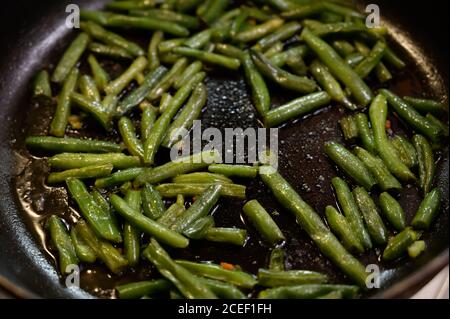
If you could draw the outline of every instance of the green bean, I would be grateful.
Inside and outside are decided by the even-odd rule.
[[[442,132],[440,128],[434,125],[430,122],[424,117],[420,115],[417,111],[400,98],[390,91],[382,88],[379,92],[385,96],[390,106],[392,106],[395,111],[399,116],[401,118],[407,122],[413,129],[431,139],[431,141],[436,142],[441,138]]]
[[[119,187],[119,189],[120,193],[125,196],[129,190],[131,190],[133,187],[131,182],[129,181],[124,183]]]
[[[382,211],[384,215],[389,222],[397,231],[401,231],[406,228],[406,224],[405,215],[403,210],[399,203],[387,192],[383,192],[379,197],[379,203]]]
[[[443,133],[443,134],[445,137],[449,137],[449,126],[438,119],[430,113],[429,113],[426,115],[426,119],[431,123],[436,126],[440,128]]]
[[[383,252],[382,257],[383,261],[391,261],[399,258],[406,254],[407,248],[417,240],[418,234],[410,228],[408,227],[394,237],[390,238],[388,242],[387,246]]]
[[[434,100],[427,99],[417,98],[406,96],[402,99],[408,104],[419,112],[424,114],[429,113],[430,113],[436,116],[440,116],[444,115],[449,112],[448,111],[447,107],[445,105]]]
[[[113,1],[106,4],[105,7],[107,9],[121,11],[126,11],[140,9],[145,9],[154,7],[156,3],[156,1],[150,0],[136,1],[132,1],[128,0],[130,1]]]
[[[54,169],[61,170],[65,170],[75,168],[79,168],[88,166],[101,165],[112,164],[115,168],[120,169],[140,166],[139,158],[125,155],[120,153],[93,154],[85,153],[61,153],[49,158],[48,161],[49,165]]]
[[[274,44],[264,51],[263,55],[269,59],[275,55],[283,51],[284,47],[284,44],[280,41],[279,41]],[[288,64],[291,68],[298,67],[300,66],[300,62],[298,62],[294,59],[292,59],[287,61],[292,63]],[[301,56],[297,56],[296,58],[300,59],[304,66],[306,71],[306,66]],[[299,64],[297,65],[294,63],[291,62],[296,62]],[[296,73],[300,75],[297,71],[294,70]],[[305,73],[301,73],[302,76]]]
[[[98,55],[100,55],[115,59],[124,60],[129,60],[133,59],[133,55],[132,55],[127,51],[126,50],[119,47],[113,46],[104,45],[99,43],[91,43],[88,48],[90,52],[92,52]]]
[[[134,125],[131,120],[127,117],[121,117],[118,122],[118,126],[120,134],[127,148],[129,153],[134,156],[139,156],[137,157],[143,158],[143,146],[139,139],[137,138],[135,130]]]
[[[97,257],[94,252],[85,242],[81,237],[76,227],[71,227],[70,233],[70,237],[72,241],[72,243],[76,253],[76,255],[81,262],[92,263],[96,261]]]
[[[368,249],[372,249],[372,242],[369,234],[364,224],[363,219],[359,210],[357,204],[353,195],[347,183],[339,177],[332,178],[332,184],[335,190],[338,201],[345,216],[353,231],[364,248]]]
[[[252,200],[243,205],[243,211],[245,215],[260,234],[268,243],[272,244],[276,244],[281,242],[285,240],[285,237],[277,225],[269,214],[264,208],[257,200]]]
[[[86,22],[81,22],[80,25],[81,29],[94,38],[106,44],[122,48],[129,52],[131,54],[135,56],[139,56],[144,55],[145,51],[137,44],[128,40],[117,34],[109,31],[105,29],[99,25],[91,21]]]
[[[378,41],[370,52],[364,60],[355,67],[355,72],[362,78],[366,78],[371,72],[380,62],[384,55],[387,47],[386,43],[382,41]]]
[[[354,232],[350,224],[344,216],[338,212],[335,208],[331,206],[327,206],[325,210],[326,218],[329,226],[332,232],[339,238],[346,249],[360,253],[364,252],[364,248],[359,240],[357,236]]]
[[[102,210],[97,204],[89,193],[83,182],[75,178],[67,178],[66,183],[70,194],[79,207],[83,216],[94,230],[97,235],[107,240],[117,243],[122,242],[122,238],[119,230],[113,220],[110,212]]]
[[[197,18],[193,16],[173,11],[161,9],[151,9],[147,10],[131,10],[130,13],[131,15],[149,17],[156,19],[173,22],[185,27],[189,29],[197,29],[199,25],[199,22]]]
[[[269,260],[269,270],[278,271],[284,271],[285,269],[285,253],[283,249],[279,248],[273,248],[271,252]]]
[[[233,285],[221,281],[198,277],[199,280],[205,285],[215,294],[216,294],[218,298],[225,299],[246,299],[246,295],[239,290],[238,288]]]
[[[84,179],[102,177],[109,175],[113,169],[113,165],[109,164],[104,164],[106,165],[90,166],[66,170],[61,172],[54,172],[50,173],[47,179],[47,184],[54,184],[64,182],[68,178],[72,177],[75,178]]]
[[[342,59],[334,50],[334,49],[321,39],[315,35],[310,30],[306,29],[302,33],[302,38],[317,55],[322,62],[327,66],[333,75],[346,85],[356,99],[362,106],[366,106],[372,100],[373,96],[372,92],[368,86],[364,82]]]
[[[355,67],[364,60],[365,56],[357,52],[355,52],[350,54],[345,57],[345,63],[349,65],[349,66],[353,68]]]
[[[212,227],[214,227],[214,220],[212,216],[207,216],[196,220],[189,226],[183,231],[183,234],[189,238],[196,239],[200,239],[204,238],[208,230]]]
[[[164,37],[164,36],[163,32],[159,31],[157,31],[153,33],[148,49],[148,53],[149,69],[153,70],[160,66],[160,62],[158,52],[158,48],[159,44],[163,41]]]
[[[274,65],[261,53],[251,50],[251,57],[257,68],[263,75],[284,88],[297,91],[301,93],[311,93],[317,89],[317,85],[314,80],[304,77],[297,76],[281,69]]]
[[[278,41],[282,41],[290,38],[296,34],[301,30],[301,25],[296,22],[289,22],[280,27],[274,32],[260,39],[254,47],[252,48],[258,51],[264,51]]]
[[[282,12],[294,9],[296,8],[296,4],[291,1],[287,0],[265,0],[264,3],[267,3]]]
[[[368,231],[371,237],[376,244],[381,245],[385,244],[387,241],[387,230],[380,216],[379,215],[377,207],[373,200],[364,188],[358,187],[353,190],[353,194],[356,202],[363,217]]]
[[[274,18],[267,21],[259,25],[253,26],[249,28],[238,33],[235,37],[236,41],[245,43],[248,42],[256,41],[273,32],[283,25],[284,21],[278,18]]]
[[[184,183],[188,184],[193,183],[195,184],[200,183],[200,184],[209,183],[232,184],[234,182],[233,181],[224,175],[212,173],[202,172],[194,172],[196,173],[185,174],[174,177],[172,180],[173,183],[180,183],[184,184]]]
[[[50,126],[49,134],[60,137],[64,136],[68,120],[71,110],[71,94],[75,91],[79,76],[79,72],[77,68],[73,68],[70,72],[65,78],[63,86],[61,91],[58,97],[58,102],[54,116]]]
[[[127,222],[125,222],[123,228],[124,252],[130,266],[134,266],[138,264],[139,260],[140,252],[140,240],[141,234],[139,230],[135,228]],[[126,195],[125,200],[130,207],[136,211],[140,213],[141,207],[141,196],[140,191],[133,190],[129,190]]]
[[[98,188],[105,188],[115,186],[123,183],[129,181],[134,180],[139,174],[143,173],[144,169],[145,168],[141,168],[137,167],[138,168],[131,168],[119,171],[113,174],[108,177],[97,179],[95,182],[95,186]]]
[[[241,11],[241,12],[233,21],[230,27],[230,31],[229,34],[232,39],[235,39],[236,36],[242,28],[245,22],[248,18],[248,14],[244,11]]]
[[[294,47],[277,54],[270,58],[270,60],[273,64],[274,65],[278,67],[283,67],[286,62],[291,56],[295,56],[299,55],[304,59],[306,55],[310,53],[310,52],[309,48],[305,45],[300,45],[295,47]]]
[[[256,68],[251,57],[247,52],[242,55],[242,63],[244,70],[245,77],[247,82],[250,86],[252,93],[252,101],[255,107],[259,114],[263,116],[269,111],[270,107],[270,95],[267,87],[263,78]]]
[[[43,96],[52,97],[52,93],[50,83],[49,73],[45,70],[40,70],[37,74],[34,79],[33,86],[33,97],[42,95]]]
[[[198,5],[204,0],[179,0],[177,1],[178,11],[182,12],[186,12],[189,11],[194,8],[198,7]]]
[[[51,81],[58,83],[62,83],[70,74],[75,67],[90,41],[90,37],[85,33],[80,33],[73,41],[65,52],[60,60],[57,65],[52,75]]]
[[[164,113],[164,112],[171,104],[173,97],[171,94],[167,93],[163,93],[160,101],[159,108],[159,112],[160,114]]]
[[[359,147],[355,147],[354,151],[357,156],[363,163],[367,168],[375,179],[381,190],[385,191],[393,189],[394,190],[401,190],[402,186],[398,180],[392,175],[384,163],[380,158],[364,149]]]
[[[164,214],[165,210],[165,206],[161,196],[155,189],[151,184],[145,184],[141,191],[143,209],[146,216],[154,220],[158,219]]]
[[[184,195],[180,194],[178,196],[177,194],[176,203],[179,204],[180,206],[184,206],[185,204],[185,200]]]
[[[189,81],[190,78],[199,72],[200,72],[203,66],[201,62],[199,61],[194,61],[187,67],[184,70],[176,79],[173,86],[175,89],[179,89],[185,84]]]
[[[332,43],[333,48],[343,57],[345,57],[355,52],[355,47],[349,42],[345,40],[336,40],[332,41]]]
[[[318,284],[305,284],[307,285],[288,286],[273,288],[264,290],[259,293],[258,296],[259,299],[307,299],[316,298],[324,295],[331,292],[338,292],[342,293],[343,298],[350,299],[354,298],[359,290],[357,286],[340,285]]]
[[[176,47],[172,49],[173,53],[182,55],[183,56],[197,59],[210,64],[217,65],[234,70],[237,70],[240,66],[239,60],[221,55],[207,52],[199,50],[186,47]]]
[[[144,145],[144,162],[147,164],[153,164],[156,153],[166,134],[171,121],[193,90],[195,86],[199,84],[203,80],[206,75],[204,72],[200,72],[193,77],[181,88],[177,92],[170,102],[170,104],[161,116],[156,121]]]
[[[398,69],[403,69],[406,65],[404,61],[403,61],[388,47],[386,50],[384,58],[384,60],[390,64],[391,65]]]
[[[356,139],[359,135],[359,133],[355,118],[356,117],[352,115],[348,115],[343,117],[339,120],[339,123],[345,140],[351,140]]]
[[[370,127],[369,128],[369,123],[367,115],[364,113],[359,113],[354,116],[358,131],[358,135],[360,138],[362,142],[364,148],[368,151],[372,153],[375,153],[376,147],[372,131]]]
[[[345,94],[340,85],[337,81],[329,71],[328,68],[318,61],[314,60],[311,64],[309,68],[310,71],[316,80],[325,91],[329,94],[332,99],[341,104],[350,110],[354,110],[357,108],[348,98]]]
[[[121,285],[115,287],[116,290],[120,299],[138,299],[142,297],[150,295],[150,296],[157,295],[167,292],[172,286],[170,282],[165,279],[158,279],[156,280],[135,282]]]
[[[145,183],[149,183],[152,184],[160,182],[178,175],[188,173],[194,171],[200,170],[206,167],[213,162],[219,161],[220,159],[218,152],[211,153],[210,150],[202,153],[198,153],[188,157],[183,157],[174,161],[169,162],[165,164],[151,169],[147,169],[136,178],[135,182],[135,186],[140,186]]]
[[[183,45],[187,38],[174,38],[176,39],[171,39],[160,42],[160,43],[158,46],[158,50],[159,54],[168,53],[170,53],[173,48]]]
[[[429,192],[421,203],[411,223],[412,226],[417,229],[429,229],[431,223],[439,211],[442,194],[439,188],[435,188]]]
[[[293,118],[312,112],[320,107],[324,106],[330,102],[330,96],[325,92],[317,92],[296,99],[286,104],[271,110],[266,113],[264,120],[266,127],[272,127],[280,124]]]
[[[370,172],[366,167],[359,159],[343,146],[335,142],[326,142],[324,148],[325,152],[336,165],[356,181],[360,185],[364,187],[369,191],[376,183],[376,181]]]
[[[281,14],[283,18],[292,19],[303,19],[311,16],[316,15],[324,11],[328,11],[344,16],[361,19],[365,17],[358,12],[352,9],[345,6],[342,6],[338,4],[330,2],[316,2],[318,3],[313,3],[302,6],[298,6],[292,10],[286,11]]]
[[[147,74],[144,79],[143,83],[136,89],[129,94],[125,99],[120,102],[117,108],[117,112],[120,116],[128,113],[134,109],[138,105],[142,102],[151,91],[160,85],[162,77],[166,74],[167,70],[164,66],[160,66],[155,69]]]
[[[81,237],[86,243],[94,252],[97,257],[104,262],[107,267],[114,273],[117,274],[121,272],[128,266],[128,261],[119,253],[117,249],[113,247],[110,243],[104,240],[99,239],[93,231],[88,226],[85,221],[81,220],[75,226],[77,231]]]
[[[275,171],[273,167],[262,166],[260,169],[260,176],[263,181],[270,189],[278,201],[289,211],[295,215],[297,222],[316,244],[322,253],[329,258],[353,280],[365,288],[366,275],[365,268],[358,260],[348,253],[333,234],[327,228],[320,217],[298,194],[280,174]],[[348,189],[348,192],[351,196],[351,192]]]
[[[76,105],[85,112],[91,114],[102,126],[105,130],[109,131],[111,130],[112,122],[111,114],[106,111],[101,102],[99,102],[90,99],[78,93],[72,93],[71,97],[72,101]]]
[[[200,49],[210,42],[212,36],[213,30],[211,29],[206,29],[202,31],[185,40],[182,45],[193,49]]]
[[[121,146],[112,142],[93,140],[73,138],[66,137],[62,138],[47,136],[30,136],[26,138],[25,142],[28,148],[35,150],[39,150],[53,153],[70,152],[89,152],[96,153],[119,152],[123,149]]]
[[[117,221],[112,209],[109,203],[97,189],[94,189],[91,193],[91,195],[98,206],[104,211],[108,212],[111,216],[112,218],[114,223],[117,224]]]
[[[212,185],[217,183],[192,183],[188,184],[184,183],[170,183],[168,184],[161,184],[156,187],[163,197],[168,198],[174,198],[178,195],[181,194],[185,196],[193,197],[199,195],[206,189]],[[234,198],[239,199],[246,199],[246,186],[235,184],[221,184],[222,188],[220,192],[221,196]]]
[[[230,44],[224,43],[216,43],[215,49],[217,52],[226,56],[242,60],[244,55],[244,51],[237,47]],[[244,61],[242,61],[244,68],[245,66]]]
[[[344,35],[349,33],[351,34],[356,33],[360,33],[368,31],[367,27],[359,21],[353,22],[355,21],[350,21],[331,23],[327,23],[325,24],[315,20],[304,20],[302,24],[311,31],[317,36],[322,38],[328,36],[335,34],[340,34]]]
[[[341,292],[339,291],[334,291],[327,293],[323,295],[317,297],[314,299],[331,299],[329,300],[338,299],[343,299],[343,296]]]
[[[79,261],[73,244],[71,238],[67,232],[66,227],[61,219],[55,215],[52,215],[48,220],[46,225],[49,229],[51,241],[53,245],[58,251],[58,261],[60,272],[63,274],[70,274],[72,271],[70,266],[77,265]]]
[[[160,30],[166,33],[176,36],[185,36],[189,35],[189,30],[177,23],[162,20],[149,17],[135,17],[127,15],[115,14],[96,11],[80,10],[82,20],[90,20],[105,26],[114,27],[133,28],[137,29],[152,30],[156,31]],[[100,16],[100,18],[96,18],[95,16]]]
[[[292,286],[307,284],[319,284],[327,282],[327,276],[323,274],[317,272],[304,270],[300,270],[278,271],[262,269],[260,268],[258,271],[258,284],[265,287]]]
[[[113,193],[110,197],[111,204],[119,214],[125,218],[130,224],[139,229],[143,232],[152,236],[156,239],[172,247],[179,248],[184,248],[188,246],[189,240],[183,236],[179,234],[143,215],[139,212],[128,205],[123,199]]]
[[[111,82],[106,86],[105,90],[106,94],[117,95],[133,80],[137,73],[142,72],[146,67],[148,63],[146,57],[140,56],[135,60],[123,74],[116,79]]]
[[[206,11],[201,16],[202,19],[208,24],[210,24],[215,21],[218,17],[222,15],[223,12],[229,4],[230,4],[228,0],[212,0]]]
[[[419,241],[416,241],[407,248],[408,255],[412,258],[417,258],[426,248],[426,246],[425,241],[421,240],[417,240]]]
[[[179,291],[183,294],[183,296],[190,299],[197,298],[205,299],[216,298],[215,294],[203,283],[194,276],[192,274],[189,270],[173,261],[167,253],[158,243],[155,239],[151,239],[150,245],[144,250],[143,255],[146,258],[155,265],[159,272],[174,285],[176,286]]]
[[[373,101],[369,110],[369,114],[375,141],[376,151],[385,163],[389,170],[398,178],[403,181],[415,181],[415,175],[401,161],[397,152],[394,147],[390,144],[386,134],[386,129],[387,107],[386,98],[380,94]]]
[[[414,135],[412,139],[415,149],[416,149],[419,167],[419,185],[425,196],[431,189],[436,169],[433,151],[429,143],[426,138],[420,135]]]
[[[401,135],[395,135],[394,137],[390,139],[390,142],[394,147],[397,151],[399,155],[401,160],[404,164],[410,168],[417,166],[418,162],[417,154],[416,150],[412,144],[405,138],[400,136]]]
[[[100,94],[98,90],[95,82],[93,78],[87,75],[84,75],[80,77],[79,82],[79,88],[82,94],[87,98],[95,101],[100,102],[101,98],[100,99]]]
[[[237,165],[217,164],[213,164],[208,167],[208,169],[210,172],[224,175],[230,177],[254,178],[258,175],[258,170],[256,166]]]
[[[192,128],[194,122],[201,114],[202,110],[206,103],[207,99],[207,88],[203,83],[199,83],[193,92],[187,103],[177,117],[171,124],[167,130],[167,134],[161,144],[163,147],[170,148],[185,137],[188,133],[188,130]]]
[[[240,270],[231,270],[225,269],[220,266],[216,264],[210,263],[197,263],[189,261],[183,260],[177,260],[176,263],[196,275],[229,283],[239,287],[251,289],[257,284],[257,280],[250,274]]]
[[[155,107],[148,103],[144,104],[141,103],[142,108],[141,121],[140,125],[141,127],[141,139],[145,144],[145,142],[150,134],[157,117],[157,111]]]
[[[260,9],[255,7],[241,6],[240,8],[242,12],[248,13],[247,14],[248,16],[254,19],[261,21],[265,21],[269,20],[273,17],[271,14],[264,11]]]
[[[186,229],[195,221],[200,218],[207,216],[220,198],[220,192],[223,185],[211,185],[206,189],[186,211],[180,218],[176,220],[172,227],[175,231],[182,232]]]
[[[177,203],[173,204],[163,213],[161,217],[157,219],[157,222],[161,224],[170,228],[173,224],[177,218],[178,218],[185,212],[185,208],[184,205],[182,206]]]
[[[188,62],[186,58],[182,58],[177,61],[167,73],[159,80],[157,86],[154,85],[152,89],[148,95],[148,98],[153,101],[161,97],[161,95],[167,91],[173,84],[178,76],[183,72],[186,67]]]

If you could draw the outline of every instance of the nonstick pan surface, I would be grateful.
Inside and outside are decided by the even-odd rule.
[[[79,289],[64,287],[57,275],[51,253],[46,247],[40,224],[47,214],[56,213],[70,217],[72,213],[68,205],[66,192],[61,188],[47,188],[43,183],[47,167],[44,160],[31,156],[24,147],[24,139],[27,135],[45,133],[54,106],[42,100],[30,102],[29,84],[36,70],[53,65],[74,34],[64,26],[65,8],[68,3],[76,3],[83,7],[99,8],[105,1],[37,1],[16,0],[3,3],[0,15],[0,26],[2,49],[0,60],[0,182],[0,285],[18,297],[84,298],[93,296]],[[406,70],[395,74],[390,88],[401,95],[422,95],[448,102],[448,2],[436,1],[430,6],[408,1],[371,1],[380,4],[382,18],[391,28],[393,47],[409,62]],[[337,122],[344,112],[333,104],[317,113],[283,126],[280,131],[280,171],[307,202],[321,214],[327,205],[336,203],[329,183],[338,172],[322,153],[323,142],[330,140],[343,141]],[[429,249],[417,260],[405,260],[382,265],[383,277],[382,289],[369,293],[364,297],[407,297],[448,262],[448,147],[439,156],[436,182],[445,194],[442,209],[431,230],[424,235]],[[212,72],[206,82],[209,92],[207,108],[202,117],[203,124],[221,129],[232,127],[258,127],[258,123],[243,79],[236,75],[224,72]],[[275,219],[290,240],[287,244],[287,262],[292,268],[318,270],[328,274],[334,283],[344,282],[345,278],[339,270],[323,257],[304,232],[294,223],[294,219],[277,205],[275,200],[258,179],[247,184],[248,188],[247,197],[259,199],[268,209],[281,212]],[[253,273],[267,261],[269,249],[259,244],[255,235],[250,228],[250,240],[244,248],[199,243],[182,252],[171,252],[178,258],[232,262]],[[83,270],[82,286],[94,295],[109,297],[118,279],[95,267]],[[239,215],[243,202],[222,199],[214,215],[218,226],[243,226]],[[400,201],[410,221],[421,199],[416,189],[412,187],[402,191]],[[155,271],[150,266],[127,274],[127,280],[143,278]],[[410,136],[412,131],[391,115],[394,131]],[[271,91],[276,105],[293,98],[273,87]],[[87,129],[82,135],[114,139],[94,130]],[[377,263],[377,256],[372,252],[361,259],[366,263]],[[99,283],[107,290],[95,291]],[[160,154],[160,161],[164,160],[165,154]]]

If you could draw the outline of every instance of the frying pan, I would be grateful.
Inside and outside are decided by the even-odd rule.
[[[30,103],[29,84],[36,71],[53,64],[73,37],[73,33],[64,26],[66,4],[74,3],[87,8],[99,8],[107,1],[16,0],[3,2],[0,14],[0,28],[2,48],[0,59],[0,182],[0,286],[12,296],[22,297],[69,298],[89,298],[93,295],[78,288],[64,288],[56,272],[50,251],[42,245],[42,231],[38,222],[48,213],[70,213],[64,191],[60,189],[38,209],[24,202],[24,197],[40,203],[39,191],[46,195],[51,191],[42,185],[45,162],[31,156],[24,147],[25,135],[42,130],[47,124],[44,119],[52,110],[38,102]],[[436,1],[424,7],[423,2],[398,1],[370,1],[380,5],[382,18],[391,28],[393,46],[409,62],[406,70],[396,74],[390,88],[400,93],[441,99],[448,104],[448,1]],[[343,111],[332,105],[318,113],[286,125],[280,131],[280,172],[318,212],[322,213],[326,205],[335,203],[330,186],[330,180],[336,173],[335,167],[322,155],[322,144],[328,140],[341,140],[337,122]],[[443,207],[431,230],[424,235],[428,250],[418,260],[405,260],[382,265],[382,289],[368,293],[365,297],[389,298],[408,297],[448,263],[448,167],[448,147],[440,153],[436,182],[444,192]],[[209,93],[207,110],[203,113],[203,122],[206,126],[225,127],[249,127],[258,125],[242,77],[224,72],[212,73],[207,82]],[[276,219],[290,239],[287,245],[287,263],[294,268],[317,270],[327,273],[334,282],[343,282],[344,278],[341,272],[322,256],[306,235],[293,222],[292,217],[282,211],[259,180],[248,183],[248,197],[258,199],[269,209],[275,209],[281,212]],[[224,246],[195,244],[188,250],[174,253],[177,257],[239,263],[245,269],[252,272],[266,262],[268,249],[259,244],[254,233],[250,228],[250,242],[243,248],[229,248]],[[243,225],[239,215],[242,203],[222,199],[215,215],[219,226]],[[400,200],[410,220],[420,201],[416,188],[410,188],[401,193]],[[106,288],[112,288],[117,279],[92,268]],[[394,131],[408,135],[412,134],[403,123],[391,116]],[[28,176],[28,192],[18,196],[17,183],[24,174]],[[273,87],[271,91],[275,97],[275,105],[291,98]],[[96,283],[85,273],[83,278],[87,291],[92,292]],[[376,262],[376,254],[363,256],[364,263]],[[133,275],[138,279],[154,270],[150,268]]]

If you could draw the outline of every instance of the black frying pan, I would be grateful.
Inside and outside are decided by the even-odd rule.
[[[78,289],[65,289],[56,273],[50,251],[43,247],[39,221],[49,213],[70,214],[63,190],[46,188],[42,184],[46,168],[45,161],[34,158],[25,150],[23,142],[27,134],[45,132],[45,116],[52,113],[52,106],[40,101],[30,104],[29,83],[36,71],[55,62],[73,36],[63,25],[65,18],[65,5],[76,2],[84,7],[99,7],[106,1],[16,0],[2,3],[0,22],[2,53],[0,57],[0,119],[2,126],[0,134],[0,287],[14,296],[59,298],[92,296]],[[396,1],[372,1],[380,4],[382,17],[391,27],[394,45],[408,62],[408,68],[395,76],[391,88],[400,94],[423,95],[448,101],[448,1],[436,1],[425,7],[422,2]],[[337,123],[343,112],[336,107],[330,106],[317,114],[287,125],[280,132],[280,153],[281,173],[318,212],[323,212],[325,206],[335,202],[330,187],[330,180],[337,172],[320,151],[324,141],[341,139]],[[448,263],[448,167],[448,148],[440,156],[436,183],[441,186],[445,195],[443,209],[431,230],[424,237],[428,244],[427,252],[416,260],[407,260],[384,265],[383,288],[366,295],[383,298],[408,297]],[[203,115],[204,124],[221,128],[258,126],[247,92],[241,78],[227,73],[216,73],[207,80],[209,92],[207,111]],[[276,219],[291,240],[287,245],[288,262],[292,267],[319,270],[328,274],[335,283],[346,280],[340,271],[324,258],[288,214],[283,213]],[[250,241],[245,248],[229,248],[225,246],[195,244],[186,252],[172,252],[179,257],[194,259],[197,255],[203,260],[238,262],[244,269],[253,272],[267,260],[268,249],[257,244],[257,238],[250,230]],[[242,223],[238,214],[242,203],[222,200],[215,216],[219,226],[236,226]],[[248,183],[248,197],[260,199],[267,208],[281,210],[259,181]],[[402,193],[400,200],[410,219],[420,201],[416,190],[412,188]],[[112,288],[118,278],[108,276],[98,268],[94,268],[104,288]],[[412,134],[401,122],[391,117],[395,132]],[[92,291],[96,284],[85,270],[82,279],[87,290]],[[23,199],[27,197],[39,204],[39,193],[46,197],[40,208],[35,204],[29,209]],[[154,271],[148,267],[128,276],[138,279]],[[375,254],[363,257],[364,263],[376,262]],[[17,185],[29,191],[18,197]],[[104,138],[112,138],[93,131],[87,134]],[[278,103],[290,98],[279,93]],[[104,294],[108,296],[112,290],[105,290]],[[24,187],[24,180],[32,183]]]

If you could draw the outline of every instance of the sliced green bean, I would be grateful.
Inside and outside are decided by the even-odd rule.
[[[52,97],[52,93],[50,84],[50,80],[49,73],[45,70],[40,70],[34,79],[33,86],[33,96],[43,96]]]
[[[351,140],[356,139],[359,135],[359,133],[355,118],[355,116],[351,115],[347,115],[340,119],[339,122],[343,135],[345,140]]]
[[[353,230],[350,224],[344,216],[338,212],[335,208],[331,206],[327,206],[325,210],[326,218],[329,226],[331,230],[341,241],[346,249],[360,253],[364,252],[364,248],[358,238],[356,234]]]
[[[285,269],[285,251],[281,248],[273,248],[271,252],[269,260],[269,267],[268,265],[269,270],[278,271],[284,271]]]
[[[399,258],[406,254],[408,247],[416,241],[418,234],[410,228],[406,228],[394,237],[390,238],[388,242],[387,246],[383,252],[382,257],[383,261],[391,261]]]
[[[421,203],[411,223],[412,226],[417,229],[429,229],[431,224],[431,223],[439,212],[441,199],[442,195],[440,188],[435,188],[429,192]]]
[[[416,241],[408,247],[407,251],[409,256],[412,258],[417,258],[424,250],[425,252],[426,246],[425,241],[421,240],[418,240]]]
[[[60,272],[63,274],[70,274],[72,271],[71,266],[78,265],[79,261],[73,244],[71,238],[68,233],[66,227],[61,219],[55,215],[52,215],[48,220],[46,225],[49,229],[51,241],[53,245],[58,251],[58,261]]]
[[[403,209],[395,198],[393,198],[388,192],[383,192],[379,197],[379,203],[384,216],[394,228],[398,231],[402,231],[406,226],[405,214]]]

